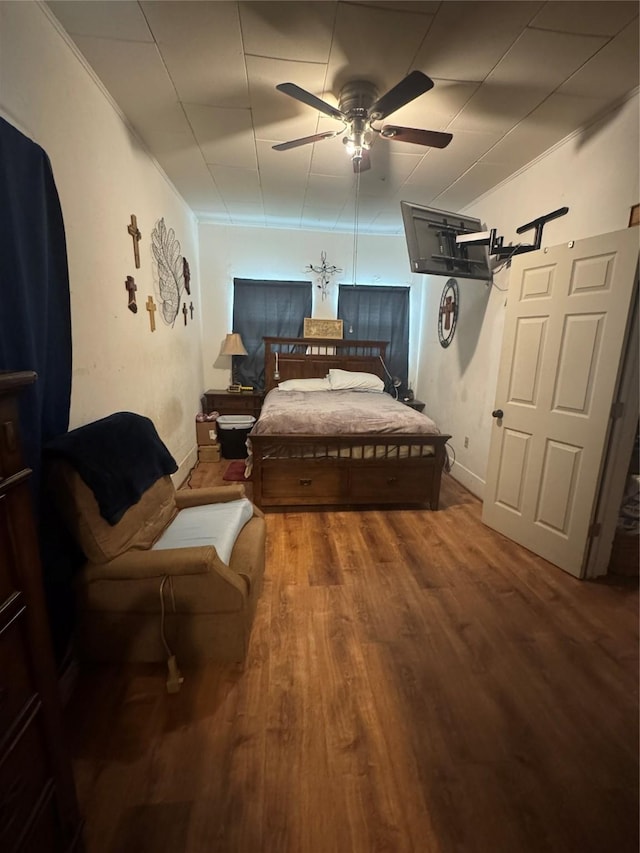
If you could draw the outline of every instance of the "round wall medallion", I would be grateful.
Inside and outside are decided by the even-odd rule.
[[[457,322],[459,302],[458,285],[456,279],[450,278],[447,282],[443,290],[440,302],[438,321],[438,335],[441,346],[447,348],[453,339]]]

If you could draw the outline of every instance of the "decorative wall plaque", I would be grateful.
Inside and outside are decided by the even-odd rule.
[[[304,318],[304,337],[314,338],[343,339],[343,320],[312,318]]]

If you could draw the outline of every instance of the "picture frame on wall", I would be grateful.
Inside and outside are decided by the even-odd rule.
[[[343,339],[343,321],[339,320],[315,318],[304,318],[304,338]]]

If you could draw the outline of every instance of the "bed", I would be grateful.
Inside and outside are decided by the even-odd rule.
[[[355,413],[344,426],[337,426],[332,415],[324,415],[322,409],[339,391],[281,391],[276,386],[286,380],[323,379],[331,371],[373,374],[387,380],[385,364],[386,343],[378,341],[352,341],[311,338],[287,338],[265,337],[265,397],[261,414],[248,437],[249,459],[253,485],[253,501],[262,508],[361,505],[421,504],[438,509],[441,475],[446,456],[445,445],[450,436],[442,434],[429,418],[380,392],[350,391],[351,397],[342,396],[341,408]],[[302,410],[308,414],[301,420],[287,420],[287,413]]]

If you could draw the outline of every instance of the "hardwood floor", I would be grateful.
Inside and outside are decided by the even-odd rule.
[[[186,675],[180,694],[167,695],[163,666],[95,667],[83,671],[66,714],[81,806],[85,817],[87,853],[367,853],[384,850],[388,853],[638,853],[638,589],[635,581],[580,582],[481,525],[481,503],[448,477],[444,478],[440,512],[409,510],[269,513],[266,580],[245,665],[212,665]],[[226,463],[197,466],[190,486],[219,483]]]

